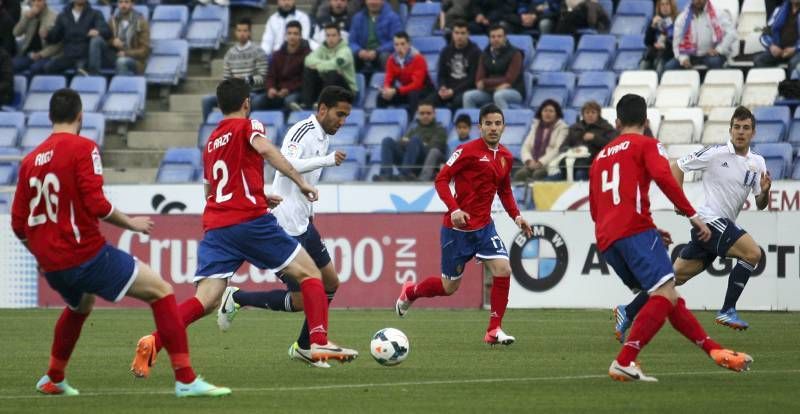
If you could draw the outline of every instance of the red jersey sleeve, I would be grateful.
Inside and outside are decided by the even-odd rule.
[[[511,167],[509,170],[501,181],[497,192],[504,208],[509,215],[513,220],[521,214],[515,200],[511,186],[511,176],[510,178]],[[509,166],[513,165],[513,160],[509,158]]]
[[[80,192],[83,203],[91,215],[101,218],[107,218],[113,211],[113,207],[106,198],[103,192],[103,169],[99,151],[95,145],[92,145],[89,150],[85,147],[80,149],[75,162],[76,167],[77,187]]]
[[[686,197],[682,189],[677,183],[672,175],[665,149],[661,143],[655,140],[646,140],[643,145],[643,154],[645,167],[652,178],[667,197],[678,209],[689,217],[695,216],[696,212]]]
[[[462,146],[456,149],[440,171],[435,180],[435,187],[439,197],[447,207],[449,211],[459,210],[459,206],[455,198],[452,194],[449,184],[453,177],[460,171],[468,165],[467,157]]]
[[[19,178],[14,195],[11,214],[11,220],[12,229],[16,236],[21,240],[26,240],[27,238],[25,234],[26,222],[30,212],[29,202],[30,196],[28,193],[29,188],[27,175],[23,166],[20,171]]]

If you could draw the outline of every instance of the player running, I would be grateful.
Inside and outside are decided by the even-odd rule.
[[[484,339],[485,343],[509,345],[516,339],[502,330],[501,325],[508,301],[511,271],[505,246],[497,233],[491,217],[491,208],[495,195],[499,195],[502,204],[517,226],[530,236],[531,229],[527,221],[521,216],[512,192],[510,174],[514,158],[505,146],[499,144],[505,126],[503,113],[495,104],[488,104],[480,109],[479,122],[482,137],[461,145],[456,149],[437,176],[435,182],[436,191],[449,210],[445,214],[440,235],[441,251],[441,277],[430,277],[418,283],[406,282],[403,286],[395,307],[398,316],[403,317],[417,298],[451,295],[458,289],[465,264],[474,257],[480,260],[493,277],[490,299],[490,320]],[[455,182],[455,196],[451,193],[450,186],[451,179]]]
[[[598,247],[607,261],[626,285],[634,291],[646,291],[650,296],[633,324],[630,337],[609,368],[609,375],[617,381],[658,381],[653,377],[646,376],[635,360],[640,350],[644,348],[668,319],[674,328],[705,351],[718,365],[736,371],[748,370],[752,359],[749,355],[724,349],[710,338],[689,310],[675,288],[674,273],[663,239],[669,241],[669,234],[656,228],[650,215],[648,192],[652,179],[696,229],[698,241],[708,242],[711,236],[710,230],[693,208],[672,176],[663,146],[656,140],[643,135],[646,119],[647,104],[639,95],[627,94],[618,101],[616,127],[621,133],[600,152],[590,168],[590,211],[595,224],[595,231]]]
[[[83,324],[93,308],[96,296],[116,303],[126,295],[147,302],[151,307],[157,328],[164,333],[163,342],[169,354],[176,379],[175,392],[178,397],[219,396],[230,394],[230,389],[213,386],[196,375],[191,367],[187,335],[180,319],[171,286],[150,268],[130,255],[107,244],[99,229],[98,218],[124,229],[149,234],[154,224],[148,217],[128,217],[109,203],[103,193],[102,164],[99,151],[94,142],[78,135],[82,121],[82,104],[78,93],[70,89],[60,89],[52,95],[49,105],[49,118],[53,125],[52,134],[23,159],[12,209],[12,227],[15,234],[35,257],[49,285],[60,294],[67,304],[56,324],[48,372],[36,383],[36,390],[44,394],[74,396],[80,393],[65,380],[65,369],[80,335]]]
[[[698,240],[696,229],[692,229],[691,240],[683,249],[674,264],[677,285],[681,285],[710,266],[716,257],[735,257],[737,261],[729,276],[727,290],[723,305],[715,319],[717,323],[739,330],[748,329],[748,323],[738,317],[736,304],[753,271],[761,259],[761,250],[752,237],[734,222],[748,196],[752,192],[759,210],[765,209],[768,205],[771,180],[763,157],[750,150],[750,143],[755,133],[755,118],[749,109],[740,106],[735,110],[730,123],[730,141],[726,144],[710,146],[670,163],[672,174],[679,184],[683,185],[684,173],[695,171],[704,171],[702,180],[706,200],[698,211],[701,219],[709,226],[712,235],[709,241]],[[615,307],[615,335],[620,342],[624,341],[625,333],[641,307],[647,300],[647,293],[641,292],[630,304]]]
[[[337,150],[329,153],[330,138],[342,127],[350,113],[354,96],[350,91],[338,86],[330,86],[323,89],[319,97],[317,113],[297,123],[287,131],[282,144],[281,152],[295,169],[303,175],[303,179],[311,185],[316,185],[324,167],[338,166],[346,159],[346,153]],[[282,198],[281,204],[272,211],[281,227],[299,242],[310,255],[316,266],[321,272],[324,287],[330,304],[339,284],[339,280],[328,252],[313,222],[313,206],[297,185],[284,174],[279,173],[274,177],[273,193]],[[247,292],[231,286],[226,288],[218,313],[218,326],[222,331],[227,331],[241,306],[251,306],[278,311],[295,312],[303,310],[303,303],[299,284],[291,277],[281,272],[280,277],[289,288],[269,291]],[[305,320],[296,343],[290,345],[289,354],[291,358],[319,367],[330,367],[325,361],[313,361],[307,357],[310,346],[307,320]]]
[[[224,116],[204,147],[203,153],[206,205],[203,215],[204,237],[198,248],[198,269],[194,281],[198,286],[195,296],[181,303],[178,309],[186,326],[219,308],[229,278],[246,261],[262,269],[269,269],[275,272],[284,271],[300,285],[306,317],[310,327],[310,348],[302,351],[307,359],[314,361],[333,359],[350,361],[359,355],[355,350],[339,347],[328,340],[328,307],[320,273],[306,250],[279,226],[274,215],[269,214],[268,199],[264,192],[263,166],[265,160],[294,182],[308,201],[316,201],[317,193],[266,138],[264,126],[258,121],[246,118],[250,111],[249,86],[244,80],[232,78],[221,82],[216,90],[219,106]],[[161,346],[161,331],[140,338],[131,370],[137,376],[146,378]]]

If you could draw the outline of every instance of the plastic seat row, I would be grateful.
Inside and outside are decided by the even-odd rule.
[[[25,154],[45,140],[51,134],[52,128],[48,112],[31,112],[26,120],[25,114],[21,112],[0,112],[0,148],[20,148]],[[82,127],[80,135],[93,140],[102,147],[105,134],[105,118],[102,113],[84,112]]]

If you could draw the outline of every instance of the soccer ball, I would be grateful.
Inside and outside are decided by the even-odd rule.
[[[370,350],[371,354],[376,361],[382,365],[389,366],[397,365],[402,362],[407,358],[410,351],[410,344],[405,334],[400,330],[393,328],[384,328],[375,333],[372,338],[370,345]]]

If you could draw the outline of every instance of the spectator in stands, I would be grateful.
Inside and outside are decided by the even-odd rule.
[[[12,27],[20,20],[21,16],[21,0],[0,0],[0,6],[2,6],[2,9],[6,11],[10,17],[12,21]]]
[[[265,97],[264,88],[267,71],[267,56],[263,50],[251,41],[251,33],[252,23],[249,18],[243,18],[236,23],[235,30],[236,44],[229,48],[223,59],[223,79],[240,78],[246,80],[251,88],[251,107],[263,106]],[[212,109],[218,104],[216,94],[204,96],[202,103],[203,121],[207,118]]]
[[[10,57],[17,54],[17,46],[13,29],[20,16],[20,10],[19,0],[0,0],[0,48],[4,49]],[[13,14],[16,10],[16,19]],[[16,7],[14,11],[14,3]]]
[[[13,67],[14,73],[20,73],[29,70],[34,75],[41,73],[49,59],[61,52],[62,47],[61,43],[53,44],[47,43],[45,39],[47,32],[54,26],[58,13],[48,7],[46,0],[32,0],[29,8],[22,16],[19,22],[13,27],[13,36],[22,38],[17,56],[13,57]]]
[[[566,0],[561,8],[561,13],[555,31],[560,34],[577,35],[579,29],[592,29],[605,34],[610,28],[610,19],[604,8],[595,0]]]
[[[381,145],[381,174],[373,177],[373,181],[412,181],[419,180],[430,181],[442,160],[446,150],[447,131],[435,118],[435,110],[432,102],[425,101],[418,106],[417,113],[417,121],[399,141],[391,137],[384,138]],[[392,171],[395,164],[400,172],[400,177],[394,176]]]
[[[800,71],[800,54],[797,53],[797,49],[800,45],[800,19],[797,18],[800,11],[800,0],[786,0],[780,6],[776,8],[768,22],[767,28],[761,38],[761,42],[767,50],[755,56],[754,63],[756,67],[774,67],[787,62],[790,75],[795,71]]]
[[[496,25],[491,28],[489,33],[490,43],[480,56],[476,77],[476,88],[465,92],[463,99],[463,108],[477,108],[492,101],[502,109],[508,109],[511,104],[518,104],[522,102],[522,98],[525,94],[525,88],[523,80],[523,55],[521,51],[513,46],[507,41],[506,31],[501,25]]]
[[[0,105],[7,105],[12,102],[14,95],[14,75],[12,62],[12,58],[5,49],[0,48]]]
[[[617,132],[613,126],[606,120],[601,117],[601,107],[596,101],[587,101],[581,109],[581,118],[569,128],[566,138],[560,147],[559,152],[565,152],[573,148],[585,147],[590,156],[587,158],[577,158],[574,165],[574,178],[577,180],[588,180],[588,175],[589,167],[596,156],[604,146],[617,136]],[[562,174],[566,176],[564,164],[562,160]]]
[[[65,7],[56,19],[56,23],[46,34],[46,42],[50,44],[63,43],[63,53],[59,56],[52,59],[44,66],[47,73],[60,74],[69,69],[75,69],[82,74],[87,74],[86,68],[98,68],[102,65],[99,60],[89,61],[90,43],[104,43],[111,38],[112,33],[101,12],[92,8],[86,0],[74,0],[70,7]],[[92,58],[99,59],[98,55]]]
[[[537,110],[531,129],[523,143],[521,151],[521,159],[524,165],[514,176],[514,181],[529,181],[541,179],[546,177],[549,163],[558,155],[559,149],[567,136],[569,127],[563,120],[563,114],[560,105],[552,99],[546,99]]]
[[[354,93],[357,91],[355,76],[355,66],[352,52],[341,36],[339,25],[330,22],[325,28],[325,42],[318,48],[305,57],[305,67],[303,71],[302,98],[302,107],[292,107],[297,110],[311,108],[318,98],[320,93],[326,86],[335,85],[345,88]]]
[[[95,74],[99,73],[100,67],[92,67],[92,63],[99,62],[104,67],[114,66],[117,75],[126,75],[130,76],[143,73],[150,53],[150,29],[146,18],[133,8],[133,0],[118,0],[118,12],[111,16],[109,20],[109,26],[113,37],[109,43],[93,42],[90,47],[89,72]]]
[[[528,1],[521,1],[519,5],[519,10],[521,21],[522,31],[528,33],[534,33],[538,28],[538,33],[547,34],[552,32],[556,26],[560,14],[561,0],[530,0]]]
[[[656,13],[646,31],[645,44],[647,47],[647,53],[639,66],[644,70],[651,69],[656,70],[659,74],[663,72],[665,63],[671,60],[674,56],[672,44],[674,24],[678,14],[676,0],[657,0]]]
[[[474,17],[471,13],[472,9],[470,6],[471,0],[443,0],[441,4],[441,11],[439,21],[439,28],[451,31],[455,23],[460,21],[467,22],[472,22]]]
[[[387,61],[385,73],[384,84],[377,99],[377,106],[381,108],[396,105],[406,105],[410,118],[417,110],[417,106],[422,95],[430,89],[431,85],[428,74],[426,61],[422,55],[411,46],[409,35],[401,31],[394,35],[394,52]]]
[[[306,40],[310,39],[311,23],[309,16],[304,12],[296,9],[295,0],[277,0],[278,10],[268,18],[262,40],[261,46],[267,55],[271,55],[284,45],[284,36],[289,22],[296,21],[301,25],[301,37]]]
[[[350,47],[354,54],[357,68],[360,72],[371,73],[384,68],[393,48],[393,35],[403,30],[400,17],[382,0],[366,0],[366,8],[354,16],[351,24],[349,41]]]
[[[737,39],[737,34],[728,11],[722,10],[718,13],[709,0],[691,0],[691,5],[678,15],[674,26],[673,41],[673,52],[676,57],[665,63],[665,70],[671,70],[683,68],[690,68],[695,65],[704,65],[711,69],[722,68]]]
[[[315,23],[311,44],[312,50],[325,42],[326,38],[326,26],[333,24],[338,27],[341,38],[347,43],[349,38],[349,29],[352,16],[349,13],[347,0],[328,0],[327,6],[315,19]]]
[[[452,26],[451,41],[440,53],[437,72],[439,88],[432,98],[437,107],[445,106],[451,109],[457,109],[463,107],[463,94],[475,85],[475,77],[481,53],[480,49],[469,39],[468,24],[464,21],[458,21]]]
[[[315,0],[311,8],[311,17],[319,24],[321,22],[326,20],[326,16],[329,14],[334,2],[330,0]],[[348,21],[356,14],[364,8],[364,0],[342,0],[345,4],[348,18]]]
[[[291,21],[286,24],[285,40],[283,45],[278,51],[274,52],[270,61],[266,82],[267,95],[262,104],[254,105],[259,109],[281,109],[301,99],[301,89],[303,81],[304,58],[311,52],[308,42],[301,37],[301,24],[296,21]]]
[[[226,7],[230,5],[230,0],[213,0],[213,2],[215,4],[222,7]],[[197,0],[200,4],[205,5],[209,5],[212,1],[212,0]],[[163,0],[162,3],[164,3]]]
[[[470,140],[470,134],[472,123],[470,116],[462,113],[456,118],[454,127],[455,127],[457,139],[459,145],[466,142]]]
[[[470,25],[470,32],[474,34],[483,34],[488,33],[491,27],[498,25],[503,27],[507,32],[516,33],[521,30],[521,18],[518,12],[519,4],[519,0],[472,0],[470,14],[474,17]]]

